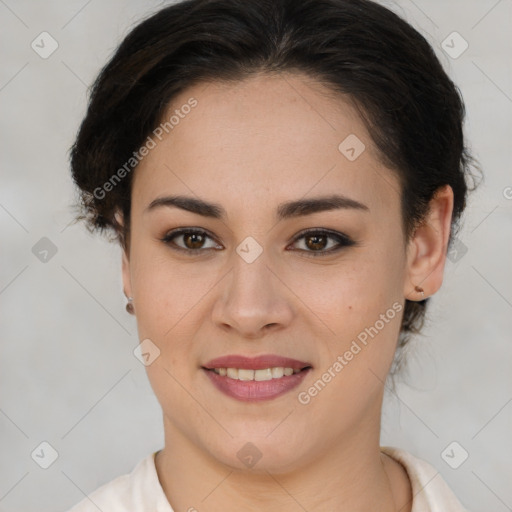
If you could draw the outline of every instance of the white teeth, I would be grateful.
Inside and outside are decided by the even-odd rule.
[[[258,381],[262,381],[271,380],[272,378],[272,369],[270,368],[266,368],[268,369],[263,369],[255,370],[254,375],[254,380]]]
[[[234,379],[238,379],[238,369],[232,368],[227,368],[227,377],[233,378]]]
[[[277,368],[272,368],[272,378],[279,378],[283,377],[284,373],[284,368],[282,367],[275,367]]]
[[[238,369],[238,379],[241,380],[254,380],[254,375],[255,371],[251,369]]]
[[[301,370],[297,369],[295,370],[289,367],[273,367],[269,368],[256,370],[248,369],[226,368],[214,368],[213,371],[219,375],[238,380],[247,381],[263,381],[282,378],[284,376],[289,376],[295,373],[299,373]]]

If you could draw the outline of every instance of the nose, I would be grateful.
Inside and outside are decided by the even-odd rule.
[[[250,339],[258,339],[273,331],[282,329],[289,325],[293,316],[293,309],[289,299],[293,296],[278,273],[269,267],[268,262],[263,253],[253,263],[248,263],[235,253],[232,270],[219,284],[221,288],[213,309],[212,316],[214,323],[226,332],[232,331],[239,337]]]

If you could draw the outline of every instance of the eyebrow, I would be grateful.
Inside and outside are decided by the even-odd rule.
[[[370,212],[368,206],[355,200],[342,195],[331,195],[329,196],[296,200],[283,203],[278,206],[276,212],[277,219],[281,220],[308,215],[323,211],[328,211],[338,209],[353,209]],[[186,196],[177,195],[161,197],[154,200],[145,208],[144,213],[154,210],[159,207],[175,207],[206,217],[217,219],[226,219],[227,215],[226,211],[221,205]]]

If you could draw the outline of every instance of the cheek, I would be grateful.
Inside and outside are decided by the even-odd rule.
[[[312,416],[324,414],[327,408],[337,424],[359,423],[369,405],[378,403],[382,389],[394,357],[399,333],[403,307],[396,281],[400,270],[373,264],[355,266],[351,277],[340,277],[332,280],[332,291],[326,299],[325,315],[320,315],[335,334],[324,339],[324,353],[321,365],[323,373],[321,380],[330,382],[321,393],[322,397],[314,402]]]
[[[200,281],[192,277],[185,271],[180,271],[180,267],[162,259],[161,254],[152,254],[148,252],[135,259],[134,282],[136,301],[137,328],[140,340],[149,339],[156,345],[159,354],[152,364],[146,367],[147,375],[154,392],[164,411],[168,411],[171,404],[187,403],[190,399],[180,383],[189,382],[191,373],[197,370],[196,347],[193,346],[197,324],[190,321],[200,306],[200,300],[210,285],[207,280]]]
[[[136,298],[137,323],[147,334],[163,340],[172,334],[180,325],[181,321],[200,300],[205,293],[213,284],[211,273],[202,272],[200,276],[193,270],[193,266],[174,261],[163,251],[159,248],[148,249],[134,248],[132,259],[132,280],[133,294]]]
[[[346,354],[347,366],[345,376],[351,375],[351,381],[360,385],[369,375],[368,368],[373,368],[376,374],[383,376],[387,371],[393,359],[400,327],[403,308],[402,290],[404,271],[404,260],[398,249],[383,244],[380,249],[365,252],[360,258],[355,258],[351,265],[338,273],[333,273],[328,290],[322,300],[323,306],[323,313],[319,315],[336,335],[330,336],[326,347],[332,363],[340,355]]]
[[[367,324],[370,320],[379,318],[380,313],[384,313],[396,300],[401,300],[402,284],[404,277],[404,267],[405,261],[398,251],[392,248],[382,247],[381,249],[367,250],[348,264],[331,273],[319,303],[327,315],[335,321],[348,325],[356,325]]]

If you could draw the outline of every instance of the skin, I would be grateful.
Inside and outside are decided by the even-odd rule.
[[[361,333],[396,303],[422,299],[414,286],[421,285],[427,298],[438,290],[442,282],[453,204],[452,188],[443,187],[432,201],[429,215],[407,244],[403,234],[399,198],[400,185],[395,172],[384,167],[356,110],[346,98],[334,95],[305,75],[288,73],[279,75],[257,75],[238,83],[199,83],[174,98],[170,113],[193,96],[199,104],[141,161],[134,174],[129,248],[123,253],[122,270],[125,294],[132,296],[140,340],[148,338],[160,349],[160,356],[147,367],[148,378],[163,410],[165,446],[156,456],[156,469],[163,489],[174,511],[185,511],[193,507],[201,512],[315,510],[410,512],[412,495],[405,468],[379,450],[381,411],[385,381],[395,354],[402,312],[396,315],[306,406],[298,401],[298,393],[311,387]],[[214,387],[200,367],[212,358],[229,354],[258,355],[272,353],[310,362],[313,369],[299,387],[275,399],[259,402],[241,402],[223,394]],[[334,191],[365,204],[369,209],[338,209],[277,221],[274,213],[281,202],[331,195]],[[218,203],[228,212],[223,221],[173,207],[162,207],[143,212],[155,198],[178,194]],[[345,234],[358,243],[329,254],[328,249],[338,246],[336,239],[295,238],[301,230],[319,227]],[[179,235],[172,240],[178,246],[198,249],[194,255],[182,253],[160,239],[172,230],[182,227],[203,229],[209,233],[203,242]],[[367,147],[355,161],[349,161],[337,148],[349,134],[355,134]],[[248,235],[256,239],[263,251],[253,263],[247,263],[235,250]],[[236,455],[247,442],[253,443],[263,455],[254,467],[247,468]]]

